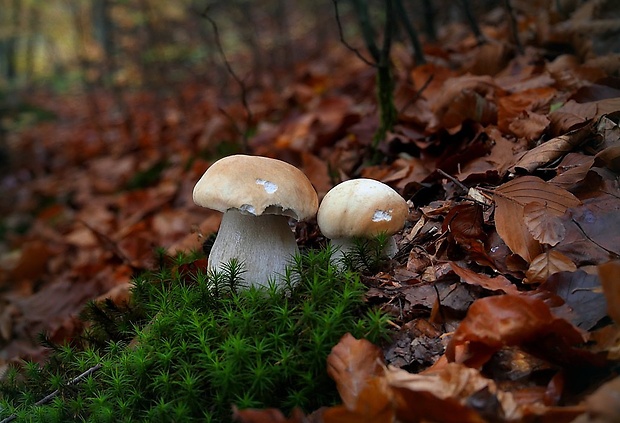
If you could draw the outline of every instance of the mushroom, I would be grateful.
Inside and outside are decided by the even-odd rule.
[[[193,191],[193,200],[197,205],[224,212],[218,233],[208,258],[208,269],[220,270],[234,258],[243,263],[249,284],[267,286],[269,281],[280,282],[291,257],[299,252],[294,234],[288,222],[289,217],[299,220],[304,220],[315,215],[318,207],[317,194],[307,177],[297,168],[283,161],[264,157],[241,155],[233,155],[220,159],[211,165],[196,184]]]
[[[355,238],[361,238],[368,239],[383,234],[390,236],[383,252],[385,256],[393,258],[397,251],[397,246],[393,234],[402,229],[408,214],[408,207],[406,201],[394,190],[385,184],[375,180],[362,178],[343,182],[337,185],[326,194],[322,201],[317,214],[317,223],[323,235],[330,239],[332,246],[336,247],[332,259],[336,262],[341,261],[343,255],[351,252],[355,245]]]

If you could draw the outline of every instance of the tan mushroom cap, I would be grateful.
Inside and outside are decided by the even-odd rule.
[[[245,214],[259,216],[265,214],[275,214],[289,216],[302,221],[315,215],[318,207],[318,199],[316,191],[306,176],[297,168],[285,162],[275,159],[257,156],[239,155],[233,155],[220,159],[211,165],[196,184],[193,191],[193,200],[197,205],[223,212],[233,208],[238,209]]]
[[[393,235],[403,227],[408,214],[408,207],[406,201],[394,190],[385,184],[375,180],[362,178],[343,182],[331,189],[324,197],[318,210],[317,221],[322,233],[328,238],[333,239],[358,237],[367,238],[382,234]]]

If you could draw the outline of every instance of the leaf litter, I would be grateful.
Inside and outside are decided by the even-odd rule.
[[[338,181],[365,176],[387,182],[411,202],[411,214],[403,232],[397,235],[400,250],[387,272],[362,276],[368,286],[367,301],[388,313],[396,331],[387,345],[375,346],[346,334],[328,357],[326,368],[338,388],[343,404],[316,410],[295,410],[289,418],[278,410],[234,410],[235,419],[246,422],[448,421],[463,422],[506,421],[617,422],[620,382],[614,371],[620,358],[620,221],[617,79],[620,67],[616,54],[602,55],[583,61],[578,56],[545,50],[571,31],[581,31],[594,14],[590,0],[568,21],[556,23],[522,11],[520,28],[534,28],[522,56],[505,43],[507,27],[483,27],[492,42],[482,45],[455,24],[436,45],[428,46],[429,63],[416,67],[406,59],[394,93],[400,110],[398,123],[378,146],[386,160],[368,167],[365,156],[378,124],[372,70],[352,59],[349,51],[338,45],[311,64],[300,64],[281,92],[267,85],[250,103],[256,117],[256,133],[248,141],[253,153],[283,159],[303,169],[322,197]],[[190,81],[177,92],[181,101],[158,103],[154,95],[127,94],[127,121],[134,129],[128,132],[112,109],[85,119],[84,98],[39,96],[31,100],[56,111],[60,121],[42,123],[13,134],[13,164],[0,181],[7,202],[0,207],[8,230],[0,250],[0,372],[9,362],[23,358],[44,359],[45,351],[36,345],[36,333],[45,329],[53,340],[72,339],[81,329],[75,317],[88,299],[111,298],[125,302],[132,274],[153,265],[153,250],[161,245],[170,253],[200,248],[219,225],[219,214],[192,206],[191,186],[220,153],[220,140],[239,140],[235,122],[245,122],[245,112],[234,100],[225,105],[228,120],[216,111],[222,106],[214,89]],[[307,247],[324,242],[313,222],[297,228],[298,239]],[[593,47],[583,38],[570,36],[573,50]],[[114,104],[104,92],[101,104]]]

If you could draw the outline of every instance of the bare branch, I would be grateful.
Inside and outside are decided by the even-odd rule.
[[[358,49],[352,46],[345,40],[341,21],[338,6],[338,0],[332,0],[334,5],[335,11],[335,16],[338,28],[340,40],[346,48],[347,48],[351,51],[361,60],[366,64],[370,66],[375,66],[375,64],[370,61],[363,56]]]

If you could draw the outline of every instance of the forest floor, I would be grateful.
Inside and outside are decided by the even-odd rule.
[[[398,122],[378,145],[381,161],[371,164],[369,152],[379,123],[375,92],[375,71],[339,44],[319,58],[297,65],[293,74],[275,76],[250,89],[248,100],[255,128],[247,146],[252,154],[275,157],[296,165],[308,176],[321,198],[338,182],[357,177],[377,179],[395,188],[411,205],[405,228],[396,235],[400,250],[389,271],[363,277],[369,288],[366,300],[390,313],[396,336],[382,349],[344,337],[327,361],[345,404],[331,413],[348,422],[365,413],[377,421],[404,420],[457,421],[618,421],[620,406],[609,398],[620,395],[620,380],[617,376],[620,342],[620,55],[600,53],[602,40],[584,37],[579,28],[598,23],[594,16],[580,15],[560,23],[543,22],[535,16],[521,18],[523,51],[514,48],[508,25],[483,26],[487,42],[480,44],[465,26],[454,24],[438,42],[424,45],[428,64],[414,66],[409,49],[396,45],[392,53]],[[56,115],[52,120],[19,127],[18,115],[9,138],[10,169],[0,179],[3,236],[0,255],[0,376],[10,361],[23,357],[42,359],[46,352],[37,342],[37,332],[46,331],[54,342],[72,338],[82,328],[77,316],[87,300],[107,297],[126,302],[133,273],[153,267],[154,249],[164,247],[168,253],[201,248],[205,239],[217,230],[221,214],[193,205],[191,189],[210,164],[226,153],[243,151],[239,131],[246,132],[246,109],[239,102],[223,104],[215,88],[188,81],[167,91],[124,94],[123,107],[106,91],[71,97],[40,94],[26,100]],[[311,247],[323,242],[315,221],[299,224],[297,232],[299,245]],[[267,421],[267,415],[240,413],[242,421]]]

